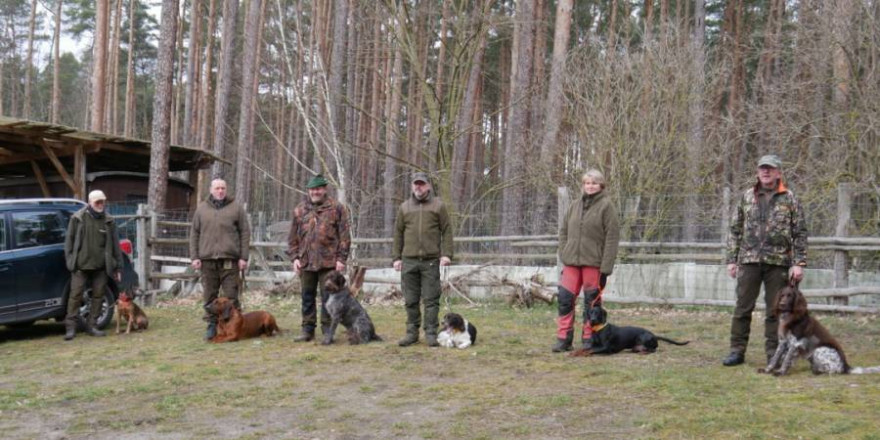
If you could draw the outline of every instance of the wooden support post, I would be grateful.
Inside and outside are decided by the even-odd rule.
[[[189,207],[191,213],[195,212],[198,205],[200,192],[199,179],[200,174],[198,169],[194,169],[189,171],[188,172],[188,183],[192,186],[193,190],[189,197],[188,203]]]
[[[41,189],[43,196],[47,198],[52,197],[50,190],[43,174],[36,161],[32,160],[31,159],[30,163],[32,167],[35,177]]]
[[[74,198],[84,200],[87,194],[86,187],[86,157],[84,153],[84,149],[82,144],[75,145],[74,164],[74,182],[76,186],[74,189]]]
[[[72,193],[76,194],[77,190],[77,186],[51,148],[44,141],[40,143],[44,153],[48,158],[64,181],[70,188]]]
[[[848,234],[847,227],[850,222],[851,214],[852,186],[848,183],[839,183],[838,188],[837,215],[837,222],[835,232],[836,238],[845,238]],[[848,252],[844,250],[834,250],[834,282],[833,286],[836,288],[843,288],[848,287],[848,272],[847,268]],[[848,297],[832,297],[832,304],[839,305],[848,305]]]
[[[557,235],[560,234],[566,219],[565,217],[571,203],[571,198],[567,187],[561,186],[563,187],[558,187],[557,198],[558,196],[557,222],[558,220]],[[561,271],[562,263],[559,256],[561,252],[557,252],[557,272]]]

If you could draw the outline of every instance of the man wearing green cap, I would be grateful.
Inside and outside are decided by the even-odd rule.
[[[452,229],[447,211],[441,200],[433,195],[431,185],[426,174],[419,171],[413,175],[411,187],[412,191],[411,197],[399,206],[394,228],[394,237],[392,249],[394,269],[402,272],[401,278],[407,316],[406,336],[397,343],[401,346],[408,346],[418,342],[421,320],[420,303],[424,303],[424,331],[427,345],[432,347],[439,346],[437,339],[438,327],[439,302],[441,291],[439,266],[450,265],[453,252]]]
[[[300,274],[302,287],[302,332],[293,341],[304,342],[313,340],[317,323],[316,297],[319,284],[321,291],[321,323],[322,333],[326,334],[329,329],[331,319],[325,307],[329,295],[324,289],[324,278],[331,270],[344,271],[349,254],[351,245],[349,211],[344,205],[328,195],[327,191],[328,181],[319,173],[307,182],[308,198],[296,206],[293,211],[287,252],[293,263],[293,271]]]
[[[765,325],[765,351],[768,357],[773,354],[778,343],[777,329],[778,317],[773,314],[773,305],[778,291],[788,283],[798,283],[803,277],[803,269],[806,265],[807,233],[803,210],[792,192],[787,188],[782,179],[782,161],[777,155],[765,155],[758,161],[757,184],[745,191],[736,207],[731,223],[727,247],[728,274],[737,280],[735,308],[731,326],[730,353],[721,363],[726,366],[734,366],[744,363],[750,332],[751,317],[762,283],[765,291],[766,312]]]

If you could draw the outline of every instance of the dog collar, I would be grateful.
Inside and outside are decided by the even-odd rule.
[[[606,325],[605,323],[592,327],[592,331],[597,332],[603,330]]]

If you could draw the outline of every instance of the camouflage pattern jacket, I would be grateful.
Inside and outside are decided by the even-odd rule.
[[[349,213],[345,206],[328,196],[323,203],[315,205],[309,199],[302,202],[293,209],[291,225],[288,242],[289,246],[287,253],[291,260],[300,259],[303,271],[316,271],[329,268],[334,268],[337,261],[346,262],[350,252],[351,242]]]
[[[727,244],[727,264],[736,263],[740,264],[761,263],[788,267],[795,265],[806,266],[807,232],[803,211],[795,196],[780,180],[775,191],[770,197],[766,212],[762,212],[757,195],[759,184],[744,193],[734,212]]]

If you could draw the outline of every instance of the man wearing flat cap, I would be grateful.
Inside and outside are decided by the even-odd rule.
[[[437,339],[438,327],[439,302],[441,293],[440,274],[440,267],[449,265],[453,256],[452,228],[447,210],[440,198],[434,195],[427,175],[421,171],[412,175],[411,184],[411,197],[401,204],[398,210],[394,228],[394,237],[392,249],[394,269],[402,272],[401,279],[407,316],[405,337],[397,343],[401,346],[409,346],[418,342],[420,325],[423,321],[419,303],[424,303],[424,323],[423,328],[427,345],[433,347],[439,346]]]
[[[216,334],[219,316],[211,312],[209,305],[221,294],[232,301],[236,308],[242,309],[239,301],[242,272],[247,269],[249,256],[250,230],[247,214],[244,207],[227,194],[227,183],[222,179],[212,179],[209,197],[198,205],[193,217],[190,238],[190,255],[193,269],[200,270],[203,289],[203,305],[205,312],[202,319],[208,322],[205,340],[211,340]]]
[[[328,181],[319,173],[307,182],[308,197],[293,209],[287,252],[293,263],[293,271],[300,274],[302,287],[302,330],[300,335],[293,339],[297,342],[307,342],[314,339],[317,322],[316,298],[319,285],[321,292],[321,311],[320,320],[322,333],[326,335],[330,327],[331,319],[325,306],[330,294],[324,290],[324,278],[331,270],[344,271],[349,256],[351,243],[349,211],[346,206],[329,196],[327,189]]]
[[[765,291],[766,312],[765,323],[765,351],[768,358],[774,353],[778,343],[777,329],[778,317],[773,314],[773,305],[778,291],[789,283],[798,283],[803,277],[803,269],[806,265],[807,233],[803,210],[794,194],[784,183],[782,177],[782,161],[777,155],[765,155],[758,160],[757,183],[744,192],[737,205],[732,218],[727,245],[728,274],[737,279],[736,302],[731,326],[730,353],[722,362],[726,367],[744,363],[750,332],[751,317],[762,283]]]
[[[121,280],[121,264],[122,260],[115,220],[105,212],[106,196],[101,190],[94,190],[89,193],[87,206],[73,214],[70,219],[65,240],[64,250],[67,268],[71,273],[71,282],[65,322],[66,330],[64,340],[72,340],[75,336],[77,325],[77,318],[86,286],[91,286],[90,305],[86,329],[87,333],[93,336],[105,336],[104,332],[96,328],[96,321],[101,311],[104,296],[109,277],[114,277],[117,281]]]

